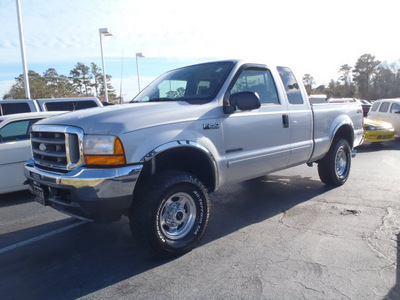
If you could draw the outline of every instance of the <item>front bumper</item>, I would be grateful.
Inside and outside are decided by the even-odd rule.
[[[395,131],[393,130],[366,130],[364,131],[365,137],[365,142],[382,142],[391,141],[395,139]]]
[[[37,167],[32,159],[26,162],[24,169],[25,176],[28,178],[31,192],[38,188],[43,191],[44,203],[64,213],[83,219],[97,221],[112,221],[119,220],[122,215],[131,207],[134,189],[143,165],[135,165],[106,169],[89,168],[79,167],[66,173],[53,172],[41,169]]]

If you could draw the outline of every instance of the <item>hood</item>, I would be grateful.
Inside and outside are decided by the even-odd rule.
[[[182,101],[172,101],[168,102],[134,103],[109,106],[80,110],[64,114],[40,121],[38,124],[47,125],[56,125],[73,126],[82,128],[86,134],[112,134],[116,135],[140,129],[178,122],[192,121],[203,117],[215,107],[214,102],[198,105],[192,104]]]
[[[393,128],[392,127],[392,125],[390,123],[378,120],[366,118],[364,118],[364,127],[370,126],[374,126],[380,129],[384,128],[385,129]]]

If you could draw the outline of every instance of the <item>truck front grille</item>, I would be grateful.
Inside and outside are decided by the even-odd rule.
[[[31,130],[31,140],[33,157],[36,164],[44,166],[63,170],[67,170],[75,168],[83,163],[83,155],[82,146],[83,132],[81,129],[73,127],[56,126],[42,125],[34,125]]]

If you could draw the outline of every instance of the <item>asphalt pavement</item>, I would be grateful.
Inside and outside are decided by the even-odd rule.
[[[226,187],[210,195],[212,205],[209,226],[199,246],[189,253],[173,260],[161,261],[151,258],[131,237],[127,218],[106,224],[83,222],[36,203],[27,191],[0,195],[0,299],[261,299],[400,299],[400,139],[379,145],[364,145],[358,149],[357,157],[353,159],[350,177],[346,184],[337,188],[328,188],[319,181],[316,167],[300,166],[246,182]]]

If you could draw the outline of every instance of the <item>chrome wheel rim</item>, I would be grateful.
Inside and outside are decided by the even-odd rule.
[[[344,177],[347,171],[348,159],[345,151],[343,150],[345,149],[340,148],[337,153],[335,161],[335,167],[336,173],[338,177]]]
[[[193,227],[196,217],[196,207],[194,199],[190,195],[186,193],[181,192],[179,193],[175,193],[164,202],[160,210],[159,221],[161,231],[168,239],[175,240],[181,239],[187,235]]]

